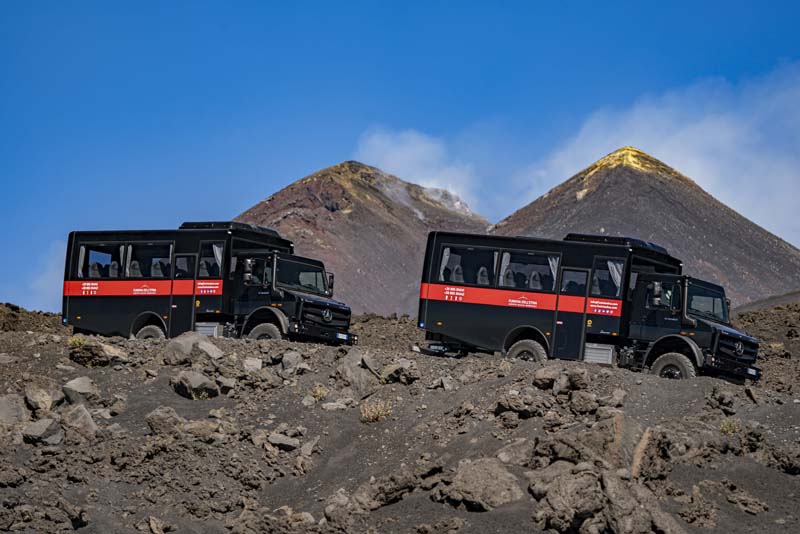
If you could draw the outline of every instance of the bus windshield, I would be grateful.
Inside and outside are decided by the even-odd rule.
[[[327,291],[326,279],[324,270],[321,266],[294,259],[279,257],[277,261],[276,270],[276,280],[279,285],[291,289],[295,289],[319,295],[326,295]]]
[[[694,284],[690,284],[688,290],[688,295],[687,310],[689,314],[705,317],[726,324],[729,322],[727,304],[724,292],[715,289]]]

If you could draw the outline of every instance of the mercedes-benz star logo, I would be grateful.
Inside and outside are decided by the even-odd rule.
[[[735,343],[734,347],[735,349],[735,353],[739,356],[741,356],[744,352],[744,347],[743,342],[739,341]]]
[[[322,312],[322,319],[326,322],[331,322],[333,318],[333,314],[332,314],[331,310],[326,308]]]

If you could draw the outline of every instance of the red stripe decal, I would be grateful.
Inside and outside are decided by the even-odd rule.
[[[451,286],[443,284],[427,284],[423,283],[421,289],[421,295],[427,295],[427,299],[434,300],[459,302],[534,309],[555,310],[556,295],[552,294],[507,290],[458,286]]]
[[[184,296],[199,295],[221,295],[223,288],[223,280],[204,280],[200,281],[188,280],[93,280],[91,281],[65,281],[63,294],[70,297],[89,296],[166,296],[171,294]]]
[[[558,301],[558,311],[574,313],[584,313],[586,301],[585,297],[561,295]]]
[[[432,300],[534,309],[554,311],[558,301],[558,310],[563,312],[578,313],[583,313],[585,308],[587,314],[614,316],[618,318],[621,314],[622,302],[618,300],[593,298],[587,299],[583,297],[562,295],[557,299],[556,294],[520,291],[501,289],[482,288],[422,283],[420,289],[420,298]]]

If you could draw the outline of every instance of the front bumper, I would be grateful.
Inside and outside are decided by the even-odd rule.
[[[327,328],[314,325],[307,325],[299,323],[292,323],[290,327],[289,333],[306,338],[317,340],[325,343],[338,344],[354,345],[358,344],[358,336],[352,333],[331,328]]]
[[[704,362],[704,367],[728,375],[757,381],[761,379],[762,371],[758,368],[736,360],[717,355],[706,354]]]

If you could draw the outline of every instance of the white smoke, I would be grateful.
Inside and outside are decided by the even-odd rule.
[[[472,165],[458,160],[452,156],[443,140],[412,130],[395,131],[379,128],[372,128],[360,136],[354,157],[358,160],[377,167],[401,178],[418,184],[428,188],[445,189],[455,194],[472,207],[476,207],[477,197],[475,190],[477,179]]]

